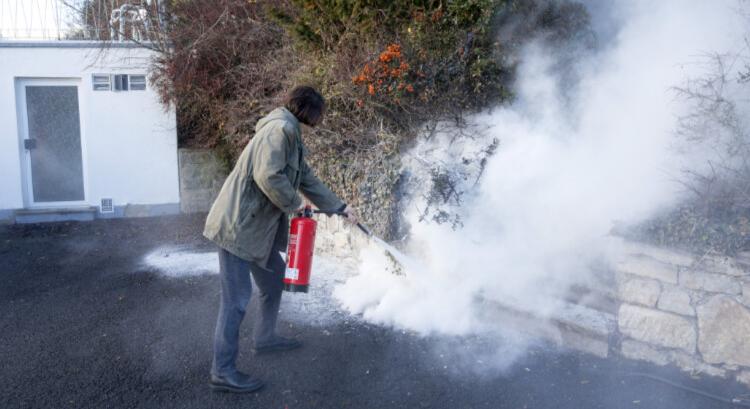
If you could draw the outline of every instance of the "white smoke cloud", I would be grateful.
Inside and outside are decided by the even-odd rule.
[[[736,51],[743,46],[745,26],[736,1],[673,0],[669,1],[624,0],[614,2],[609,10],[617,10],[617,15],[602,20],[603,7],[593,11],[594,21],[619,21],[619,29],[609,26],[598,50],[576,60],[573,67],[578,83],[564,83],[556,56],[560,54],[539,41],[528,44],[523,51],[516,87],[518,99],[511,105],[469,118],[472,124],[489,128],[482,139],[452,141],[452,134],[441,133],[419,143],[406,158],[406,169],[417,174],[426,162],[456,164],[485,148],[494,137],[500,141],[496,154],[489,159],[482,177],[460,208],[464,227],[454,230],[448,224],[422,223],[417,208],[423,208],[423,191],[414,192],[407,217],[411,227],[408,249],[421,264],[400,276],[390,274],[389,261],[375,245],[363,251],[360,273],[335,290],[335,295],[348,310],[362,314],[366,320],[429,334],[462,335],[502,330],[503,323],[494,318],[486,300],[549,317],[571,285],[591,279],[590,265],[605,252],[605,238],[615,223],[632,223],[646,218],[680,199],[674,177],[685,164],[672,152],[678,117],[686,112],[684,104],[670,89],[701,73],[699,64],[694,64],[704,53]]]

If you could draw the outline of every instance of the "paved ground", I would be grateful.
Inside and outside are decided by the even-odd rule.
[[[435,340],[370,325],[342,313],[322,324],[304,325],[304,319],[283,322],[283,332],[303,338],[306,348],[283,355],[254,358],[247,354],[240,356],[240,365],[265,379],[268,385],[261,393],[241,396],[211,393],[206,386],[211,339],[218,301],[218,287],[216,275],[169,278],[143,264],[143,257],[166,244],[204,251],[211,249],[200,237],[200,217],[166,218],[0,227],[0,407],[5,408],[499,408],[720,408],[726,405],[644,378],[627,375],[634,371],[653,373],[724,396],[737,396],[748,391],[733,383],[709,379],[695,380],[673,370],[536,348],[506,371],[480,371],[455,357],[436,354],[436,343],[458,350],[483,348],[481,340]],[[243,342],[248,346],[252,330],[247,324],[242,331]]]

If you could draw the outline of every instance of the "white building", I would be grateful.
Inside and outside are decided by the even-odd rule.
[[[127,43],[110,43],[104,52],[99,41],[20,41],[0,41],[0,221],[21,222],[64,220],[88,220],[99,217],[145,216],[178,213],[180,208],[176,123],[174,111],[161,105],[157,94],[147,82],[147,70],[152,51]]]

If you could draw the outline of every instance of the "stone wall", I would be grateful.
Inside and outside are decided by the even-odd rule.
[[[733,378],[750,386],[750,254],[742,254],[735,258],[683,253],[640,244],[627,243],[623,254],[616,262],[617,297],[620,303],[616,316],[617,327],[615,348],[625,357],[653,362],[661,365],[672,364],[688,371]]]
[[[180,200],[181,212],[186,213],[208,212],[226,177],[226,173],[220,161],[213,151],[205,149],[192,149],[180,148],[179,153]]]
[[[638,243],[615,241],[621,250],[612,255],[611,270],[603,269],[582,288],[573,288],[570,293],[549,316],[535,317],[553,323],[556,331],[547,330],[537,334],[565,347],[579,350],[602,357],[618,356],[663,365],[673,365],[694,375],[702,374],[735,380],[750,386],[750,252],[732,258],[704,254],[696,255]]]
[[[624,250],[613,259],[614,283],[608,284],[606,279],[589,285],[578,300],[564,301],[550,319],[558,330],[552,331],[543,327],[538,334],[559,344],[603,357],[620,356],[630,359],[649,361],[658,365],[673,365],[694,375],[702,374],[735,380],[750,386],[750,254],[742,254],[735,258],[689,254],[637,243],[624,243]],[[367,244],[367,238],[338,218],[319,218],[319,233],[316,246],[319,252],[354,260],[360,248]],[[513,314],[525,312],[513,310]]]

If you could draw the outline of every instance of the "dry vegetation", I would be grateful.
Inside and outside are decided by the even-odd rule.
[[[165,104],[176,106],[180,146],[215,148],[225,160],[226,168],[252,137],[256,121],[280,103],[286,91],[298,83],[318,87],[328,100],[328,114],[323,125],[305,133],[314,168],[345,200],[361,208],[366,219],[380,234],[395,235],[400,168],[399,152],[421,132],[427,134],[439,127],[452,127],[457,137],[472,137],[477,130],[466,126],[461,118],[468,113],[513,99],[508,87],[513,78],[517,47],[529,38],[538,37],[559,45],[579,44],[585,48],[595,45],[584,6],[574,1],[528,0],[264,0],[164,0],[161,11],[152,3],[148,6],[150,19],[140,30],[143,45],[158,51],[151,80]],[[708,147],[716,154],[703,170],[693,170],[678,178],[692,195],[682,206],[632,229],[627,234],[662,244],[726,253],[750,249],[750,126],[738,102],[745,103],[750,78],[749,45],[734,55],[709,55],[710,75],[693,79],[674,91],[694,106],[691,113],[682,118],[678,134],[687,149]],[[83,28],[74,38],[90,38],[97,33],[106,41],[113,29],[107,20],[111,10],[133,0],[85,0],[81,9],[70,8],[81,17]],[[441,169],[433,169],[433,191],[423,217],[460,226],[460,221],[441,209],[461,197],[450,192],[454,182]],[[133,42],[133,28],[124,27],[122,34]]]
[[[687,170],[678,179],[688,193],[687,200],[680,206],[635,228],[631,234],[665,245],[687,248],[694,251],[730,254],[750,250],[750,123],[746,114],[749,107],[747,97],[750,93],[750,58],[745,50],[734,54],[724,55],[715,54],[705,56],[706,76],[691,79],[675,90],[677,96],[688,103],[691,108],[687,114],[680,118],[680,125],[677,132],[680,148],[688,155],[695,151],[700,152],[699,158],[708,154],[709,159],[700,167]]]
[[[400,174],[399,152],[421,132],[429,132],[439,122],[441,127],[454,126],[457,137],[472,137],[473,129],[465,127],[463,115],[513,99],[508,85],[512,82],[518,45],[535,35],[564,41],[580,33],[589,20],[584,8],[576,2],[539,0],[301,0],[173,0],[161,2],[165,7],[149,21],[148,46],[158,51],[151,78],[164,103],[176,106],[180,146],[217,149],[228,167],[252,137],[257,120],[280,104],[285,92],[296,84],[317,86],[329,102],[325,123],[313,130],[306,130],[305,141],[312,154],[309,160],[321,178],[329,183],[346,201],[360,208],[367,222],[381,234],[392,238],[398,211],[396,206]],[[124,1],[86,0],[83,13],[87,25],[100,27],[107,22],[96,20],[100,9],[120,5]],[[126,26],[126,38],[133,33]]]
[[[460,128],[465,114],[512,98],[508,88],[514,68],[510,58],[515,46],[512,36],[506,44],[496,40],[496,29],[512,25],[519,36],[559,29],[562,14],[582,13],[582,8],[568,4],[513,0],[411,1],[361,0],[348,2],[293,0],[248,1],[244,0],[173,0],[167,9],[169,28],[165,33],[169,41],[156,62],[152,83],[157,86],[165,103],[177,105],[180,145],[214,148],[221,152],[228,165],[250,139],[257,120],[279,104],[285,92],[296,84],[310,84],[320,89],[328,101],[328,113],[322,126],[306,132],[305,140],[312,153],[310,160],[321,177],[349,202],[359,207],[379,232],[388,235],[395,214],[394,192],[399,180],[399,151],[427,124],[447,119]]]

